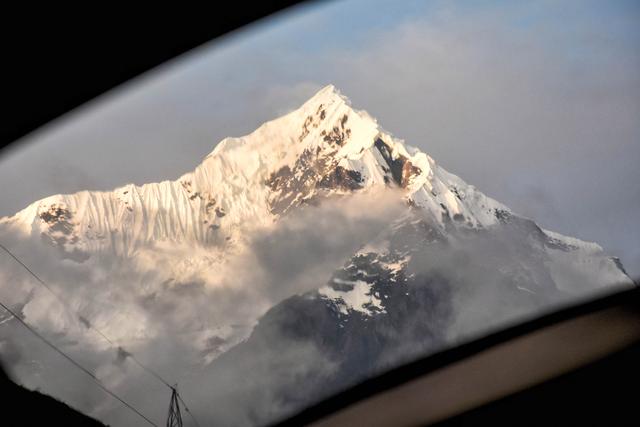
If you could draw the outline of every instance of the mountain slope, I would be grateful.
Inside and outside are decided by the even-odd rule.
[[[52,425],[59,425],[85,427],[104,427],[104,424],[84,415],[65,404],[51,397],[32,390],[27,389],[13,382],[0,367],[0,389],[2,393],[5,408],[10,409],[5,411],[3,415],[3,422],[7,425],[33,426]],[[27,411],[22,410],[29,407]]]
[[[384,132],[366,112],[353,110],[348,101],[331,84],[320,91],[300,108],[278,119],[266,123],[246,137],[224,139],[196,169],[175,180],[138,186],[130,184],[108,192],[82,192],[70,195],[56,195],[38,201],[11,217],[0,219],[0,230],[7,229],[41,237],[60,250],[63,256],[82,261],[97,253],[109,252],[132,257],[146,244],[159,241],[182,242],[214,249],[224,248],[246,239],[253,229],[266,225],[300,205],[311,204],[324,197],[366,191],[376,187],[400,187],[407,202],[418,208],[443,230],[449,225],[476,229],[496,225],[504,215],[512,215],[508,208],[486,196],[439,166],[427,155]],[[596,281],[608,283],[626,280],[615,262],[606,258],[599,246],[540,230],[546,235],[584,260],[596,259],[604,265],[589,269],[588,274],[608,272],[610,276]]]
[[[206,376],[208,381],[230,384],[223,393],[211,396],[215,406],[230,408],[222,413],[216,413],[212,420],[223,425],[262,425],[281,419],[366,378],[424,355],[443,349],[456,343],[575,301],[582,276],[566,266],[566,279],[574,280],[571,294],[558,287],[549,266],[554,264],[550,254],[562,253],[568,257],[577,250],[548,236],[532,222],[504,213],[500,224],[486,229],[441,231],[418,213],[400,221],[373,246],[365,247],[344,264],[324,286],[315,291],[290,297],[271,309],[261,318],[248,339],[225,353],[212,363]],[[231,378],[245,378],[232,383]],[[608,283],[611,287],[625,283]]]
[[[213,423],[249,425],[272,421],[338,389],[388,367],[497,326],[613,286],[633,286],[618,260],[607,255],[600,246],[545,230],[443,169],[428,155],[385,132],[367,112],[357,110],[330,84],[293,112],[266,123],[245,137],[224,139],[194,170],[173,181],[121,187],[109,192],[90,191],[47,197],[0,221],[0,240],[26,245],[23,254],[47,274],[58,292],[116,341],[154,358],[156,346],[179,347],[186,355],[176,376],[198,370],[190,386],[205,393],[223,412],[207,413]],[[27,319],[74,342],[90,342],[90,350],[102,355],[106,348],[76,331],[77,325],[27,283],[23,291],[11,294]],[[297,246],[284,246],[284,263],[270,263],[284,240],[301,240]],[[392,202],[401,208],[382,214]],[[367,233],[353,232],[361,226],[369,229]],[[327,262],[324,255],[339,248]],[[272,275],[251,275],[261,269]],[[305,283],[291,288],[286,282]]]

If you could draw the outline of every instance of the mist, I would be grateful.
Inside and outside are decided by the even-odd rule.
[[[9,256],[0,256],[1,301],[15,308],[26,321],[96,374],[100,380],[155,421],[162,423],[170,393],[163,384],[136,365],[127,351],[171,384],[177,384],[191,410],[201,422],[229,425],[252,425],[272,422],[319,399],[374,374],[556,308],[617,288],[574,278],[581,292],[562,291],[550,275],[544,237],[532,221],[523,218],[486,229],[438,228],[436,218],[415,211],[404,201],[402,190],[386,189],[330,198],[299,207],[273,224],[248,234],[249,238],[227,253],[228,260],[177,280],[166,267],[167,260],[182,253],[177,242],[168,247],[154,243],[125,259],[110,253],[95,254],[83,263],[61,258],[59,253],[40,239],[4,232],[2,242],[51,287],[52,293],[36,282]],[[0,318],[0,355],[11,375],[28,388],[37,388],[98,419],[114,425],[128,425],[139,421],[65,360],[28,334],[17,322],[6,316]],[[383,255],[396,262],[410,249],[407,268],[391,279],[373,272],[364,277],[379,277],[369,292],[385,296],[386,314],[370,318],[353,311],[351,346],[360,339],[374,343],[342,352],[342,344],[327,342],[321,325],[331,325],[331,311],[316,291],[361,255],[380,256],[366,251],[387,241]],[[191,246],[191,263],[214,248]],[[365,270],[382,264],[374,259],[357,267]],[[115,342],[113,346],[86,324],[91,324]]]
[[[140,262],[135,255],[129,259],[106,253],[96,254],[83,263],[60,258],[60,254],[39,240],[3,232],[2,242],[52,288],[51,292],[38,283],[5,253],[0,258],[1,301],[18,309],[26,321],[96,374],[108,386],[158,422],[163,421],[170,392],[159,382],[139,368],[133,361],[93,330],[86,327],[88,322],[172,384],[177,382],[193,413],[206,417],[212,402],[229,394],[230,386],[242,378],[229,377],[226,384],[208,381],[203,372],[220,354],[247,338],[258,319],[270,308],[290,296],[302,294],[322,286],[353,253],[384,230],[403,208],[396,189],[327,200],[318,205],[303,207],[286,216],[272,226],[258,231],[217,271],[206,270],[184,282],[172,280],[161,266],[163,257],[176,255],[154,246],[140,249],[142,257],[157,257]],[[88,378],[22,328],[17,322],[5,316],[0,325],[0,355],[9,373],[26,387],[39,389],[107,423],[126,425],[136,420],[116,402],[98,389]],[[274,343],[274,351],[288,350],[282,367],[297,367],[296,372],[314,372],[326,362],[306,343]],[[276,387],[275,379],[256,376],[254,383],[262,388]]]

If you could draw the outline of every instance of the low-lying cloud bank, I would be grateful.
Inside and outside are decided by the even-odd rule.
[[[140,250],[143,261],[99,254],[82,263],[60,259],[58,252],[39,240],[3,232],[1,241],[52,288],[54,295],[38,283],[6,254],[0,256],[0,299],[20,312],[28,322],[91,370],[109,386],[159,422],[164,418],[169,395],[164,386],[145,373],[128,357],[87,326],[88,322],[171,382],[178,382],[193,412],[205,414],[215,392],[224,394],[224,387],[213,384],[210,393],[204,394],[194,384],[207,364],[222,352],[246,337],[257,320],[266,310],[289,296],[306,292],[324,285],[333,272],[364,244],[377,236],[404,208],[397,192],[391,191],[331,199],[317,206],[308,206],[283,218],[271,227],[258,231],[238,250],[230,253],[227,261],[212,268],[196,269],[187,282],[168,277],[162,262],[174,256],[197,258],[207,253],[207,247],[185,252],[174,247],[166,254],[160,246]],[[39,388],[106,422],[116,425],[131,423],[130,414],[98,389],[91,381],[5,316],[0,325],[0,354],[9,371],[26,386]],[[310,361],[312,352],[306,347],[299,350]]]

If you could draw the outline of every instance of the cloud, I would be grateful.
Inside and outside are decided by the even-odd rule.
[[[382,5],[385,17],[367,2],[351,1],[303,9],[205,47],[146,76],[52,126],[0,162],[2,214],[10,214],[45,195],[87,189],[85,175],[93,177],[90,189],[107,189],[130,182],[142,183],[174,178],[194,167],[223,137],[247,134],[265,121],[298,105],[327,83],[334,83],[351,98],[355,107],[368,109],[391,132],[429,153],[439,163],[493,197],[551,229],[601,243],[635,270],[640,232],[634,219],[640,209],[635,182],[639,182],[640,134],[640,31],[636,24],[640,8],[629,3],[561,2],[536,1],[519,4],[476,5],[434,2],[420,8]],[[542,188],[557,204],[557,210],[531,210],[528,187]],[[50,161],[52,155],[77,168],[64,178]],[[344,18],[357,13],[361,21],[345,27]],[[611,207],[617,208],[611,221]]]
[[[378,33],[358,52],[331,52],[319,63],[334,64],[334,82],[352,98],[354,105],[366,108],[390,131],[424,150],[445,167],[517,211],[532,216],[546,227],[600,243],[627,262],[632,273],[640,275],[633,262],[639,228],[636,222],[620,211],[639,213],[640,206],[633,183],[640,181],[640,171],[635,165],[640,157],[640,53],[637,49],[640,33],[637,27],[630,25],[629,16],[638,16],[639,8],[624,12],[615,8],[600,10],[592,4],[584,8],[573,2],[557,5],[541,2],[470,10],[462,6],[445,7],[428,17],[416,17],[392,30]],[[554,209],[531,209],[531,187],[540,189],[556,204]],[[597,20],[598,12],[614,15],[608,20]],[[612,208],[617,219],[610,222]]]
[[[345,262],[362,246],[380,234],[403,209],[399,190],[387,189],[379,191],[326,200],[318,206],[309,206],[292,213],[277,223],[275,227],[257,235],[250,243],[249,259],[242,257],[235,268],[239,269],[248,266],[256,270],[259,277],[255,282],[264,288],[264,295],[274,303],[289,295],[302,293],[317,288],[319,284],[324,284],[335,270]]]
[[[11,286],[3,288],[0,298],[5,304],[19,308],[26,321],[82,363],[108,386],[160,422],[165,410],[158,411],[158,402],[168,402],[167,390],[134,363],[127,351],[172,383],[178,380],[193,410],[204,415],[213,397],[222,398],[232,390],[233,377],[227,385],[210,383],[201,375],[210,361],[246,337],[261,314],[283,299],[321,287],[354,252],[381,232],[403,208],[396,190],[389,190],[326,200],[318,205],[309,205],[289,214],[276,223],[255,233],[248,242],[228,254],[226,263],[210,269],[195,269],[193,274],[180,279],[172,277],[165,265],[190,253],[185,262],[198,262],[211,248],[177,247],[167,253],[162,245],[139,249],[143,259],[123,259],[108,253],[97,254],[82,263],[60,259],[59,253],[36,239],[3,229],[1,241],[46,281],[53,294],[39,284],[8,256],[0,257],[0,278]],[[0,325],[0,351],[6,367],[19,381],[30,387],[37,387],[107,422],[117,425],[131,423],[130,415],[98,390],[91,380],[20,328],[16,321],[6,321]],[[287,348],[287,358],[280,367],[314,375],[321,366],[331,367],[318,352],[304,343],[273,342],[273,352]],[[254,379],[277,387],[276,378],[287,376],[282,372],[272,372],[273,376]],[[254,393],[246,380],[237,384],[237,393]],[[244,363],[267,363],[273,359],[264,354],[265,360],[248,360]],[[108,344],[99,333],[104,333],[115,345]]]

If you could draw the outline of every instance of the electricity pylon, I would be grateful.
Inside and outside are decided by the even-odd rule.
[[[179,404],[177,391],[175,387],[172,387],[172,392],[167,421],[166,427],[183,427],[182,417]]]

